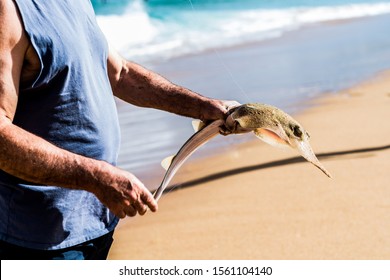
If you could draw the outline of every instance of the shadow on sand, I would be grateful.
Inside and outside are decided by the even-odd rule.
[[[175,191],[173,190],[180,189],[190,187],[200,184],[205,183],[216,180],[226,177],[236,175],[242,173],[254,171],[268,168],[286,165],[291,164],[301,163],[307,161],[301,157],[293,157],[286,159],[265,163],[237,168],[220,172],[189,181],[173,185],[166,189],[165,192]],[[317,154],[318,160],[325,159],[333,159],[331,158],[339,159],[344,156],[353,155],[356,157],[361,157],[361,154],[379,151],[390,149],[390,145],[382,146],[342,151],[325,153]]]

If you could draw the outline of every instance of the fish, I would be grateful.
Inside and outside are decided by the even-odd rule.
[[[162,161],[162,166],[167,170],[160,185],[153,194],[154,199],[158,201],[166,188],[178,170],[191,155],[199,148],[216,136],[220,134],[224,135],[237,134],[252,132],[261,140],[273,146],[282,148],[289,147],[298,151],[304,158],[322,171],[326,175],[330,178],[333,177],[318,160],[309,143],[309,133],[292,117],[280,109],[271,105],[259,103],[250,103],[236,106],[230,110],[226,120],[216,120],[206,125],[202,121],[192,122],[196,132],[186,141],[175,156],[168,157]]]
[[[195,129],[197,130],[183,145],[175,156],[168,157],[162,161],[162,165],[166,170],[164,177],[160,185],[153,195],[154,198],[157,202],[161,196],[168,185],[176,173],[186,160],[198,149],[210,140],[219,134],[220,127],[224,125],[224,120],[220,119],[221,120],[216,120],[207,125],[202,122],[196,122]]]
[[[310,135],[295,119],[280,109],[271,105],[259,103],[250,103],[235,107],[226,120],[226,125],[228,133],[232,133],[236,134],[251,131],[261,140],[273,146],[282,148],[289,147],[298,151],[301,156],[318,168],[328,177],[332,178],[331,174],[326,169],[319,161],[309,143]]]

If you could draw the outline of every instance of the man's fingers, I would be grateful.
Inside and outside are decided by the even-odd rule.
[[[145,214],[147,210],[147,206],[145,205],[144,204],[141,200],[142,199],[138,199],[133,202],[132,201],[132,205],[136,212],[137,212],[141,215],[144,215]]]
[[[126,211],[121,210],[123,211],[117,212],[113,212],[115,216],[116,216],[121,219],[125,218],[127,216],[125,212]]]
[[[143,215],[146,213],[148,208],[153,212],[157,211],[157,203],[154,199],[152,195],[139,179],[132,174],[126,172],[129,179],[128,184],[126,188],[122,194],[122,203],[123,210],[127,216],[133,217],[138,214]]]
[[[238,102],[233,100],[234,101],[229,100],[228,101],[224,101],[224,105],[227,111],[228,116],[234,108],[235,110],[235,108],[240,106],[242,105]]]
[[[156,212],[158,209],[158,205],[156,200],[155,200],[150,192],[148,192],[141,195],[142,202],[143,201],[145,203],[152,212]]]
[[[124,210],[124,212],[125,212],[127,216],[133,217],[137,214],[137,210],[136,210],[134,205],[133,204],[129,204],[131,205],[126,206]]]
[[[136,196],[133,192],[133,196],[132,199],[129,199],[133,202],[129,202],[125,208],[126,215],[129,216],[134,217],[137,214],[144,215],[149,207],[151,211],[156,212],[157,210],[157,203],[154,199],[151,193],[145,189],[144,191],[139,194],[139,196]]]

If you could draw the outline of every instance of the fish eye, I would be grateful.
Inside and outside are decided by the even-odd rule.
[[[295,125],[297,126],[292,127],[294,128],[292,129],[295,136],[301,138],[303,133],[302,132],[299,126]]]

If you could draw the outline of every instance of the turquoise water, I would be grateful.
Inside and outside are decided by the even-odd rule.
[[[107,0],[93,2],[101,28],[108,38],[112,46],[127,58],[141,62],[160,60],[207,50],[266,40],[282,36],[292,30],[296,30],[308,25],[333,20],[348,19],[390,13],[390,1],[338,0],[303,1],[263,0],[190,0]]]
[[[169,8],[172,13],[182,10],[196,10],[198,11],[204,9],[213,10],[217,9],[230,10],[265,9],[280,9],[298,7],[340,6],[354,4],[370,4],[383,3],[387,1],[373,0],[374,1],[361,0],[321,0],[317,1],[309,0],[295,0],[291,1],[277,0],[145,0],[147,1],[142,1],[152,17],[157,15],[162,16],[160,12],[165,8]],[[123,9],[128,7],[132,3],[138,1],[132,0],[92,0],[93,5],[97,14],[110,14],[114,13],[119,14],[123,14]]]

